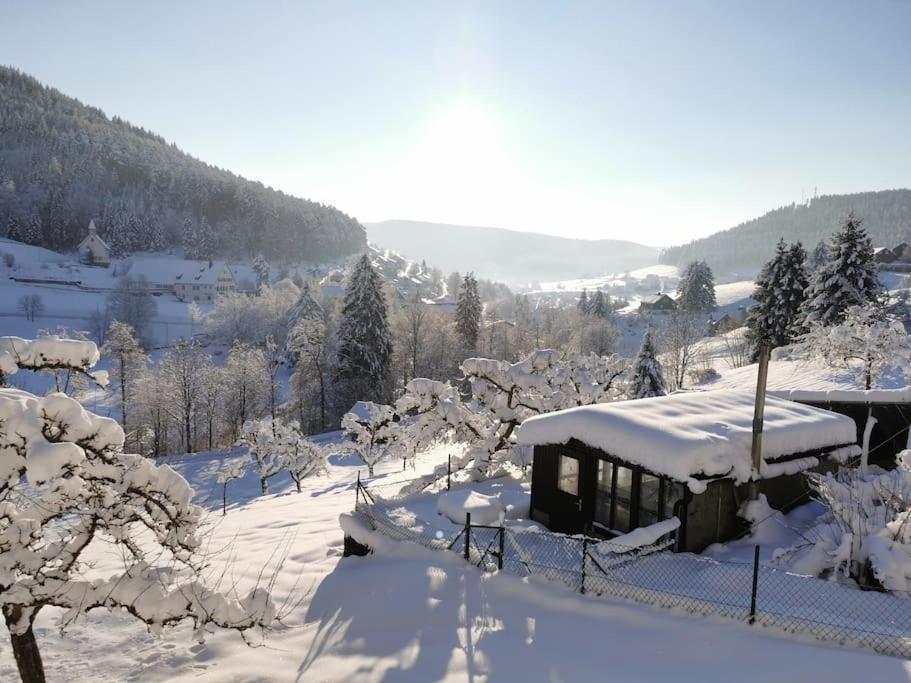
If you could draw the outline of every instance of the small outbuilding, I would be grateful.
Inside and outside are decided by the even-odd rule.
[[[749,481],[756,480],[772,508],[787,509],[805,501],[809,490],[803,473],[812,470],[831,470],[860,453],[854,421],[847,416],[769,396],[765,408],[761,467],[757,475],[752,471],[751,450],[754,398],[750,392],[727,390],[684,394],[579,407],[529,418],[518,429],[518,444],[534,447],[531,496],[531,518],[561,533],[586,533],[608,539],[676,516],[680,521],[675,549],[698,552],[713,543],[728,541],[742,533],[746,522],[737,515],[747,498]]]

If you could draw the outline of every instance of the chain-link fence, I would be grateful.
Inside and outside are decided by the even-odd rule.
[[[866,647],[882,654],[911,659],[911,602],[907,597],[871,590],[863,590],[812,577],[799,575],[760,564],[758,546],[752,563],[721,561],[692,554],[671,552],[674,541],[671,533],[647,546],[631,548],[580,535],[565,535],[528,527],[473,525],[469,514],[465,525],[445,530],[435,518],[435,494],[447,488],[446,480],[431,482],[423,480],[366,486],[358,482],[356,508],[376,530],[393,539],[415,542],[431,549],[458,553],[471,563],[487,571],[503,569],[520,576],[537,576],[562,583],[575,592],[619,598],[698,614],[715,615],[812,636],[822,641]]]

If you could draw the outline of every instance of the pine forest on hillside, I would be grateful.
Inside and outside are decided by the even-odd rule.
[[[245,257],[262,252],[271,261],[321,261],[355,253],[365,248],[365,232],[357,221],[334,208],[284,194],[195,159],[153,133],[79,102],[13,69],[0,66],[0,236],[59,250],[74,248],[84,236],[90,219],[94,219],[101,235],[118,255],[183,247],[192,258]]]

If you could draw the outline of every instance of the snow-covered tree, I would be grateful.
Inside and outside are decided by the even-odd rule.
[[[250,463],[249,453],[241,456],[224,460],[221,468],[216,476],[216,480],[222,487],[222,507],[223,515],[226,515],[227,507],[227,493],[229,482],[242,479],[245,475]]]
[[[587,291],[584,287],[577,302],[577,308],[578,312],[582,315],[589,315],[589,307],[590,305]]]
[[[480,332],[483,307],[478,287],[478,283],[472,272],[464,276],[464,278],[459,291],[455,315],[456,327],[464,348],[469,351],[473,351],[477,349]]]
[[[358,401],[342,418],[341,426],[351,440],[349,448],[355,453],[368,468],[368,476],[373,477],[375,465],[390,454],[391,438],[395,428],[394,423],[395,412],[391,406],[367,401]]]
[[[166,352],[159,365],[158,372],[164,381],[168,399],[167,408],[169,414],[179,426],[183,440],[183,446],[187,452],[194,452],[196,448],[194,428],[197,420],[202,383],[200,369],[203,366],[205,355],[196,342],[181,340],[173,348]]]
[[[292,384],[295,390],[299,420],[305,425],[306,404],[310,395],[310,389],[315,383],[318,406],[318,428],[321,432],[327,426],[328,388],[328,379],[330,371],[331,347],[332,335],[325,315],[321,308],[312,314],[300,317],[289,332],[286,348],[294,368],[291,378]]]
[[[136,335],[141,338],[148,336],[150,323],[157,313],[157,305],[144,278],[133,278],[125,275],[119,279],[115,288],[107,296],[106,307],[110,319],[124,323],[132,327]]]
[[[828,247],[825,240],[820,240],[815,247],[810,258],[810,264],[814,270],[821,268],[824,266],[828,259]]]
[[[201,636],[208,625],[242,630],[270,625],[276,613],[266,590],[258,586],[241,600],[206,587],[202,579],[199,528],[203,510],[189,503],[193,491],[177,472],[141,456],[122,453],[124,432],[114,420],[94,415],[69,396],[57,393],[42,398],[20,390],[0,389],[0,572],[0,604],[21,678],[28,683],[45,681],[43,666],[33,624],[43,607],[61,607],[63,627],[89,611],[102,608],[125,612],[156,629],[191,621]],[[63,367],[88,374],[99,356],[95,343],[76,340],[1,338],[0,343],[0,369],[8,375],[22,368]],[[89,548],[115,545],[124,559],[123,571],[104,577],[90,576]]]
[[[126,431],[129,432],[128,413],[128,407],[133,400],[134,384],[145,370],[148,359],[135,336],[133,328],[129,325],[115,320],[110,326],[106,334],[106,341],[101,351],[105,356],[111,357],[111,377],[119,391],[118,395],[121,412],[121,423]]]
[[[284,467],[288,472],[295,484],[297,492],[301,492],[301,481],[310,476],[327,472],[326,456],[324,448],[303,434],[298,423],[278,421],[276,428],[276,437],[284,451]]]
[[[797,346],[797,352],[808,358],[820,360],[834,367],[839,367],[849,371],[859,371],[866,389],[871,389],[885,372],[891,370],[907,375],[911,364],[911,342],[901,323],[894,318],[884,315],[880,310],[854,306],[846,310],[842,323],[829,326],[818,323],[813,325]]]
[[[777,244],[775,255],[760,271],[752,297],[756,303],[749,309],[746,320],[753,346],[753,359],[757,358],[761,344],[766,341],[772,348],[790,345],[794,340],[796,327],[808,283],[804,261],[806,254],[799,242],[788,247],[782,238]]]
[[[663,351],[666,355],[665,367],[670,369],[669,383],[672,390],[677,390],[683,388],[687,374],[696,359],[697,343],[705,334],[705,321],[703,316],[677,309],[667,316],[666,323],[662,331],[662,343]]]
[[[390,361],[392,352],[392,338],[387,319],[387,308],[382,279],[365,254],[355,266],[346,291],[338,331],[338,344],[335,377],[345,400],[356,398],[372,399],[385,397],[389,392]]]
[[[251,460],[257,471],[260,480],[262,496],[269,493],[268,480],[279,474],[285,467],[285,451],[282,443],[273,429],[273,422],[269,420],[252,420],[244,424],[237,444],[247,447]]]
[[[588,313],[597,318],[607,318],[610,313],[610,305],[609,300],[601,289],[597,289],[589,302]]]
[[[802,311],[802,322],[804,331],[817,323],[826,326],[839,323],[851,306],[877,306],[881,296],[881,289],[878,282],[872,242],[862,226],[862,220],[857,218],[851,213],[829,244],[827,261],[812,277]]]
[[[235,440],[239,436],[244,424],[250,420],[260,417],[268,401],[268,395],[266,381],[268,370],[265,357],[261,349],[243,344],[235,344],[229,351],[223,370],[225,416]]]
[[[645,333],[637,356],[633,364],[632,377],[629,384],[628,391],[629,398],[636,399],[667,395],[666,386],[661,365],[657,358],[655,345],[653,341],[651,328],[647,328]]]
[[[677,308],[687,313],[707,312],[713,310],[716,305],[714,282],[714,277],[711,269],[705,261],[695,261],[688,264],[684,270],[677,288]]]
[[[215,308],[206,319],[207,328],[214,339],[228,346],[238,343],[249,344],[263,344],[267,336],[272,336],[275,340],[284,341],[288,328],[289,311],[298,299],[301,291],[289,281],[282,281],[273,286],[263,286],[254,297],[242,292],[236,292],[221,296],[216,301]]]
[[[257,288],[258,290],[269,284],[271,275],[271,267],[262,255],[263,254],[258,254],[254,260],[252,266],[257,278]]]

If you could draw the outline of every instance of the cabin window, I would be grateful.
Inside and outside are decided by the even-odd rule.
[[[662,481],[659,477],[643,472],[641,476],[639,504],[639,513],[638,526],[648,526],[659,521],[661,510],[661,495]]]
[[[625,532],[630,531],[630,526],[632,502],[633,473],[631,469],[620,465],[615,465],[616,474],[614,492],[614,520],[611,528],[616,531]]]
[[[611,516],[612,496],[614,467],[612,463],[603,460],[599,460],[595,501],[594,521],[611,529]]]
[[[558,489],[573,496],[578,496],[579,472],[579,460],[565,455],[561,455],[559,460],[558,481]]]

